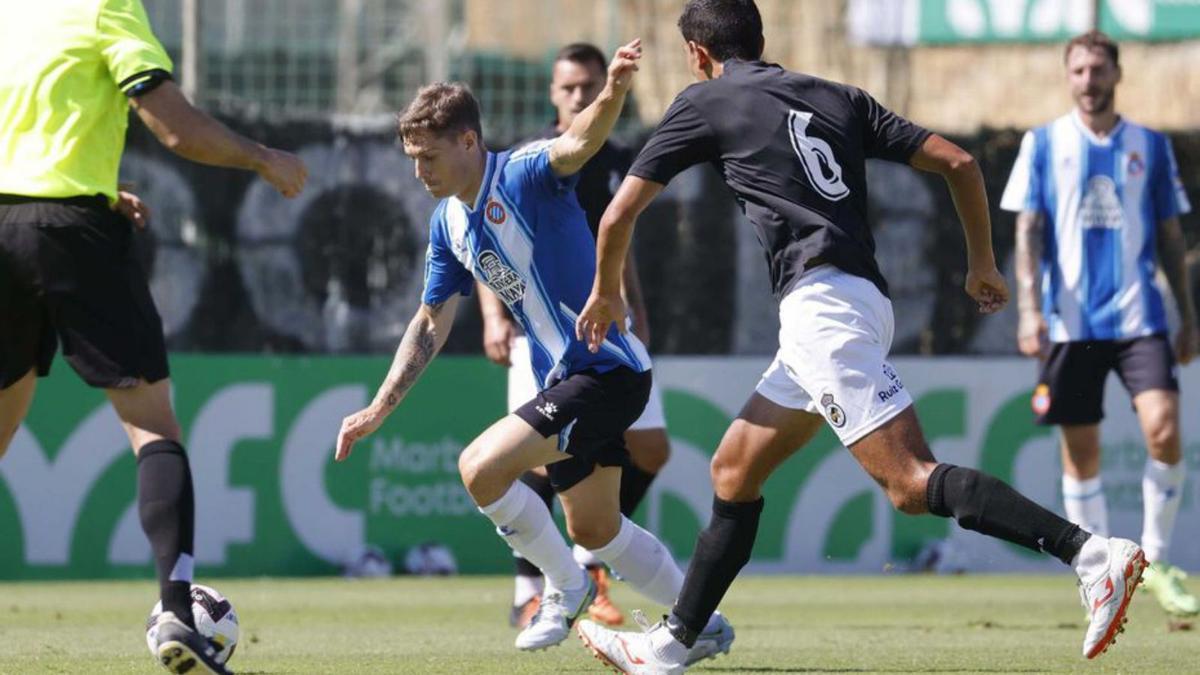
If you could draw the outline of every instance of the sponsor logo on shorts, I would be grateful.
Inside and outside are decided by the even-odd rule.
[[[876,392],[880,402],[886,402],[901,392],[905,387],[894,368],[885,362],[882,366],[883,375],[890,384],[884,389]]]
[[[826,417],[830,424],[836,428],[841,428],[845,426],[847,419],[844,411],[835,401],[833,395],[829,393],[824,393],[821,399],[821,404],[825,411]]]
[[[550,421],[554,421],[554,417],[558,412],[558,407],[552,402],[547,402],[540,406],[535,406],[535,410],[536,410]]]
[[[1031,405],[1033,412],[1037,415],[1044,415],[1049,411],[1051,403],[1050,390],[1047,384],[1039,384],[1035,389],[1031,401]]]

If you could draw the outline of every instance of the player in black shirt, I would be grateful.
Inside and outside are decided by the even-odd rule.
[[[572,43],[560,49],[554,61],[549,97],[556,110],[556,119],[530,141],[557,138],[568,128],[577,115],[597,98],[605,85],[608,65],[606,57],[596,46],[585,43]],[[483,339],[486,356],[493,362],[508,367],[508,407],[513,411],[538,394],[531,370],[529,345],[502,301],[485,284],[476,283],[483,322]],[[624,434],[631,461],[621,472],[620,506],[622,514],[631,517],[670,453],[660,390],[654,385],[644,412]],[[583,167],[574,191],[595,236],[601,217],[631,165],[631,152],[609,139]],[[543,579],[541,571],[529,561],[517,557],[514,600],[509,616],[510,624],[523,629],[539,606]],[[603,563],[582,546],[574,546],[575,558],[587,568],[597,587],[596,597],[588,612],[591,619],[610,625],[621,625],[624,617],[608,596],[609,579]],[[624,269],[623,292],[633,314],[633,331],[645,345],[649,346],[649,327],[636,267],[631,257]],[[525,473],[521,478],[550,508],[554,492],[544,467]]]
[[[711,522],[700,535],[684,584],[670,618],[644,634],[617,633],[585,620],[578,633],[598,657],[625,672],[682,673],[682,657],[750,555],[763,505],[760,488],[768,476],[827,423],[901,512],[955,517],[960,526],[1054,555],[1075,568],[1091,618],[1083,650],[1090,659],[1106,649],[1120,629],[1128,602],[1145,566],[1144,554],[1132,541],[1094,536],[1030,501],[1003,482],[975,470],[936,462],[926,442],[901,379],[887,361],[894,323],[886,284],[874,260],[875,245],[867,223],[865,159],[878,157],[942,175],[948,183],[966,236],[968,253],[966,290],[984,314],[998,311],[1008,300],[1008,290],[994,263],[984,182],[973,158],[962,149],[888,111],[859,89],[788,71],[762,60],[762,21],[752,0],[689,0],[679,23],[687,48],[689,66],[699,82],[685,89],[669,108],[601,220],[596,284],[576,330],[595,350],[609,325],[625,317],[616,285],[636,217],[673,176],[691,165],[708,161],[720,171],[766,249],[773,291],[781,303],[780,348],[775,360],[724,437],[711,463],[715,493]]]

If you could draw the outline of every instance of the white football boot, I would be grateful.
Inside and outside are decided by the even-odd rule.
[[[598,660],[626,675],[676,675],[685,672],[691,652],[672,637],[664,621],[651,626],[645,625],[645,618],[638,612],[633,615],[642,626],[643,632],[619,632],[589,620],[581,621],[577,627],[577,632],[582,642]],[[679,653],[679,661],[672,660],[665,653]]]
[[[1126,611],[1147,565],[1144,553],[1138,545],[1126,539],[1110,538],[1105,542],[1107,549],[1107,559],[1098,563],[1104,567],[1098,575],[1088,575],[1088,582],[1080,580],[1080,594],[1082,602],[1090,613],[1090,621],[1083,645],[1083,655],[1090,660],[1105,652],[1116,640],[1117,635],[1125,630]]]
[[[540,606],[529,623],[518,635],[514,644],[518,649],[529,651],[545,649],[561,643],[569,635],[570,629],[579,615],[585,612],[592,603],[596,594],[596,587],[590,576],[581,572],[586,584],[580,589],[575,591],[564,591],[547,587],[542,597]]]
[[[701,632],[686,658],[685,665],[690,666],[705,659],[714,658],[721,654],[728,654],[735,639],[734,629],[727,619],[718,611],[713,614],[703,632]],[[635,620],[641,612],[635,610]],[[643,616],[640,621],[645,621]]]

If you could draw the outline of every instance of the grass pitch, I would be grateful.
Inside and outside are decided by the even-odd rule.
[[[696,672],[749,673],[936,673],[1087,672],[1186,673],[1200,670],[1200,630],[1170,630],[1166,616],[1142,589],[1131,607],[1129,629],[1109,653],[1090,663],[1080,656],[1085,618],[1070,576],[974,576],[952,577],[896,576],[872,577],[747,577],[736,582],[723,608],[738,631],[732,654],[697,666]],[[242,638],[230,665],[239,673],[585,673],[603,671],[575,637],[545,653],[523,654],[511,647],[515,633],[505,624],[512,582],[499,576],[351,581],[336,579],[206,580],[232,600],[242,622]],[[0,583],[0,673],[162,673],[146,649],[142,627],[157,588],[150,582],[73,582],[69,583]],[[626,586],[616,583],[613,598],[624,610],[644,605]]]

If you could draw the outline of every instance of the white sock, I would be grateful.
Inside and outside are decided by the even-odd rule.
[[[497,527],[497,531],[515,551],[542,570],[547,586],[564,591],[576,591],[585,585],[585,575],[573,558],[570,549],[554,524],[549,511],[536,493],[522,482],[516,481],[500,499],[489,505],[478,507]]]
[[[573,557],[578,564],[584,567],[594,567],[603,563],[593,552],[578,544],[574,544],[572,551]]]
[[[1089,585],[1102,578],[1108,569],[1108,538],[1093,534],[1085,542],[1071,564],[1079,578],[1085,586]]]
[[[1182,498],[1182,488],[1185,478],[1185,469],[1182,462],[1172,465],[1148,458],[1142,481],[1144,516],[1142,543],[1148,561],[1157,562],[1165,560],[1171,536]]]
[[[545,584],[543,576],[536,576],[516,575],[514,581],[514,599],[513,603],[514,607],[519,607],[524,605],[534,597],[542,593]]]
[[[1080,480],[1064,473],[1062,479],[1063,500],[1067,519],[1086,531],[1104,537],[1108,537],[1108,522],[1106,501],[1100,474],[1093,478]]]
[[[659,628],[650,634],[650,641],[653,651],[662,661],[672,664],[681,664],[685,661],[690,649],[674,638],[664,622]]]
[[[660,605],[672,606],[682,589],[683,574],[664,545],[653,535],[623,516],[620,529],[612,541],[603,547],[591,551],[595,556],[607,564],[639,593]]]

